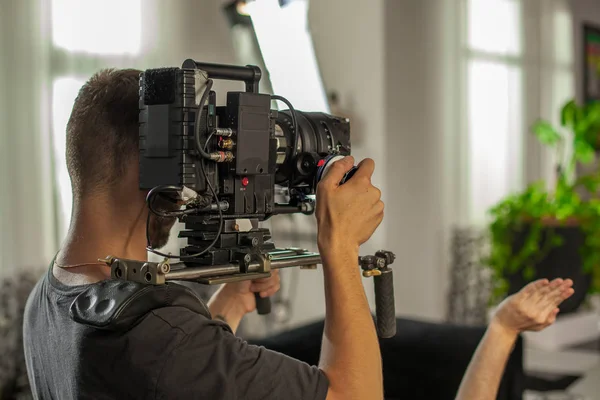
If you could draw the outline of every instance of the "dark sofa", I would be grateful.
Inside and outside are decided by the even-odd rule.
[[[380,344],[383,358],[385,399],[438,400],[451,400],[455,398],[462,377],[475,350],[485,331],[485,327],[468,327],[449,324],[434,323],[408,319],[397,319],[397,333],[395,337],[381,340]],[[318,363],[321,339],[324,323],[321,321],[253,343],[284,353],[313,365]],[[523,395],[525,380],[523,369],[523,344],[520,336],[515,346],[506,367],[497,398],[503,400],[521,400]]]

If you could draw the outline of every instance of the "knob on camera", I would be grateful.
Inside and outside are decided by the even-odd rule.
[[[344,156],[338,155],[330,155],[318,163],[318,168],[316,176],[316,183],[319,183],[328,170],[335,162],[340,160],[344,158]],[[346,182],[354,175],[358,168],[354,165],[344,176],[340,182],[340,185]]]

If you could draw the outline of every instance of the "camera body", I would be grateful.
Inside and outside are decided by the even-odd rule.
[[[172,69],[168,71],[146,71],[141,79],[140,104],[140,188],[148,190],[161,185],[172,185],[189,188],[201,194],[208,191],[207,183],[200,172],[198,163],[205,161],[197,156],[195,135],[197,112],[202,112],[199,122],[202,143],[206,142],[209,132],[220,126],[225,133],[231,131],[231,136],[217,136],[224,158],[231,154],[229,162],[205,162],[207,175],[220,198],[227,199],[229,205],[225,215],[244,214],[266,215],[272,212],[274,205],[274,190],[276,151],[277,141],[274,137],[270,105],[270,96],[251,92],[233,92],[227,94],[227,106],[217,108],[214,103],[216,95],[209,95],[209,105],[201,110],[197,110],[195,70]],[[148,75],[157,73],[170,74],[169,86],[161,88],[163,92],[168,91],[171,95],[166,103],[161,99],[154,98],[148,93],[156,93],[152,85],[162,84],[163,80],[154,79],[148,84]]]
[[[350,126],[348,120],[323,113],[290,110],[280,111],[272,108],[272,101],[280,96],[257,93],[261,70],[252,66],[243,67],[201,63],[187,59],[180,68],[148,69],[140,75],[139,143],[140,147],[140,189],[147,190],[163,187],[191,190],[199,196],[185,206],[189,213],[177,215],[187,228],[179,234],[188,239],[188,246],[181,250],[184,256],[200,251],[216,241],[206,253],[190,262],[206,265],[215,265],[239,260],[250,252],[262,252],[274,249],[268,230],[259,228],[258,223],[280,213],[313,213],[318,173],[332,157],[350,155]],[[246,91],[228,92],[225,106],[217,106],[217,94],[210,89],[211,79],[242,80],[246,85]],[[288,202],[276,203],[276,192],[287,194]]]

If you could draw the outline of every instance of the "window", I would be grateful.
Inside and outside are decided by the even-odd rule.
[[[468,13],[468,48],[474,51],[502,55],[509,55],[518,56],[522,53],[521,32],[521,11],[519,2],[512,0],[469,0]]]
[[[54,46],[72,52],[82,52],[101,55],[135,55],[140,52],[141,36],[141,0],[105,0],[101,2],[89,0],[52,0],[52,33]]]
[[[53,78],[51,115],[52,121],[52,140],[58,201],[60,206],[59,217],[59,241],[63,238],[68,228],[72,205],[72,198],[70,180],[66,169],[65,152],[66,124],[79,89],[88,77],[102,67],[115,64],[119,57],[130,58],[141,55],[141,0],[107,0],[100,2],[89,0],[51,0],[52,24],[51,74]]]
[[[463,131],[467,133],[465,147],[467,156],[466,165],[466,217],[469,223],[484,223],[488,209],[506,195],[521,189],[532,179],[553,179],[551,155],[539,151],[530,136],[529,126],[539,117],[556,121],[560,107],[574,95],[573,80],[571,19],[568,0],[464,0],[464,18],[466,29],[463,42],[464,85],[465,90]],[[540,166],[533,166],[529,160],[537,150],[540,155]]]

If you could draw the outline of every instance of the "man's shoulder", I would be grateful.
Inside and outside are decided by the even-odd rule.
[[[48,281],[47,274],[43,274],[37,278],[37,281],[31,282],[25,303],[23,314],[24,321],[26,326],[29,319],[41,312],[46,312],[42,309],[44,304],[49,304],[48,294],[48,290],[47,286],[49,285]]]
[[[152,310],[146,318],[150,323],[155,324],[163,329],[172,329],[180,331],[183,335],[194,335],[216,329],[223,330],[231,332],[229,326],[220,321],[211,319],[205,315],[196,312],[185,307],[177,306],[169,306]]]

